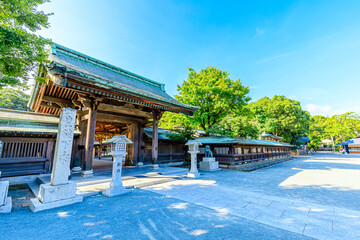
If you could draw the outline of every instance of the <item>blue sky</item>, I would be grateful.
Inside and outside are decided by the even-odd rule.
[[[55,42],[159,82],[165,83],[167,92],[175,96],[177,87],[187,76],[189,67],[199,70],[208,66],[213,66],[229,72],[232,79],[241,79],[245,86],[250,86],[250,95],[253,101],[265,96],[283,95],[300,101],[302,106],[313,114],[330,115],[350,111],[360,112],[360,1],[334,1],[330,0],[286,1],[211,1],[129,0],[125,1],[115,0],[98,1],[90,0],[54,0],[40,7],[46,12],[55,13],[50,18],[51,28],[37,32],[44,37],[50,38]]]

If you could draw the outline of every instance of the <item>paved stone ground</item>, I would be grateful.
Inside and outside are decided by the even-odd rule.
[[[122,176],[123,183],[126,188],[138,188],[163,182],[173,181],[178,178],[185,176],[187,174],[188,170],[184,168],[162,167],[158,169],[152,169],[148,166],[146,167],[124,167],[123,170]],[[77,184],[77,194],[85,197],[95,195],[100,193],[110,186],[112,170],[112,162],[94,160],[94,176],[90,177],[81,177],[80,173],[71,175],[71,181]],[[28,184],[36,196],[39,191],[39,184],[34,181]],[[45,183],[50,183],[50,176],[44,176],[39,178]]]
[[[84,202],[56,209],[35,213],[30,212],[28,208],[17,209],[13,213],[0,216],[0,239],[4,240],[35,239],[33,240],[58,239],[148,239],[152,240],[157,239],[256,239],[307,239],[306,237],[286,231],[232,215],[224,215],[211,209],[141,189],[132,189],[127,195],[111,198],[100,195],[85,198]]]
[[[270,225],[308,236],[320,239],[360,239],[360,155],[316,154],[310,157],[301,157],[295,160],[249,173],[226,170],[219,172],[211,172],[203,173],[201,179],[194,180],[188,179],[161,184],[145,188],[151,191],[191,203],[210,208],[224,215],[233,215],[246,218],[253,221]]]
[[[202,172],[201,179],[182,179],[146,187],[146,183],[142,189],[131,189],[128,195],[115,198],[109,198],[99,195],[88,197],[82,203],[38,213],[32,213],[25,207],[14,208],[11,214],[0,216],[0,239],[80,239],[84,238],[95,239],[246,239],[300,239],[304,238],[331,239],[360,239],[360,155],[316,154],[310,157],[301,157],[296,160],[252,172],[241,172],[230,170],[222,170],[218,172]],[[141,182],[158,178],[183,177],[184,169],[164,167],[159,170],[150,170],[152,173],[143,179],[137,179]],[[129,177],[147,173],[150,169],[124,169],[124,175]],[[26,193],[21,189],[10,192],[10,195],[20,197]],[[105,169],[96,176],[109,177]],[[155,172],[161,172],[160,176]]]

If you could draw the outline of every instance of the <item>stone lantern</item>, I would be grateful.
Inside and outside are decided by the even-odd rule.
[[[116,136],[115,136],[106,142],[111,144],[111,150],[110,154],[112,155],[114,159],[113,161],[112,178],[110,183],[110,187],[106,189],[107,190],[102,193],[105,195],[109,197],[118,196],[127,193],[123,185],[121,177],[122,177],[122,165],[124,161],[125,163],[125,157],[127,154],[126,149],[126,145],[133,143],[124,135],[118,135]]]
[[[201,177],[197,169],[197,155],[200,151],[199,150],[199,146],[202,145],[198,140],[190,140],[184,145],[187,145],[189,148],[189,152],[191,156],[191,166],[190,171],[187,176],[193,178]]]

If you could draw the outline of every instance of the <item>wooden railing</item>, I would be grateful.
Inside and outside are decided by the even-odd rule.
[[[284,151],[286,152],[279,152],[263,153],[259,153],[239,154],[214,154],[214,156],[219,163],[224,164],[233,164],[242,163],[253,162],[270,159],[278,158],[287,156],[291,155],[289,151]],[[204,154],[199,154],[199,161],[201,161],[204,156]]]
[[[47,142],[4,142],[3,145],[3,150],[1,156],[1,158],[12,158],[31,157],[41,157],[45,156],[46,150]]]
[[[3,143],[3,149],[0,158],[0,169],[2,177],[24,175],[34,174],[45,173],[49,172],[51,163],[52,163],[54,142],[49,139],[41,138],[8,138],[2,137],[1,140]]]

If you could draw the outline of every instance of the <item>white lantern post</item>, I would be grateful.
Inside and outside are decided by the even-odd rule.
[[[126,145],[133,143],[124,135],[117,135],[110,139],[107,143],[111,143],[111,153],[110,153],[114,158],[113,162],[112,177],[110,185],[110,187],[106,189],[107,190],[102,193],[106,196],[111,197],[122,195],[126,193],[127,193],[127,191],[123,185],[121,177],[122,177],[122,165],[124,161],[125,163],[125,157],[127,154],[126,149]]]
[[[199,150],[199,146],[202,145],[198,140],[190,140],[185,144],[190,147],[188,152],[191,154],[191,166],[190,171],[187,175],[187,177],[193,178],[197,178],[201,176],[200,175],[197,168],[197,155],[200,151]]]

